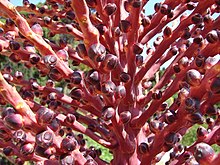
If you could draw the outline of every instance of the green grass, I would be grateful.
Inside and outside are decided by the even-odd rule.
[[[96,142],[88,137],[86,136],[85,135],[86,142],[87,140],[87,145],[88,147],[92,146],[96,148],[97,149],[101,149],[102,153],[100,157],[101,159],[107,161],[105,162],[110,162],[111,161],[113,157],[111,153],[109,153],[109,150]]]
[[[196,134],[197,130],[200,125],[197,124],[195,125],[189,129],[187,133],[183,136],[181,143],[185,146],[189,146],[193,144],[196,140],[197,139]],[[220,146],[219,146],[215,144],[213,145],[212,146],[216,153],[220,153]],[[206,128],[207,128],[207,125],[201,125]]]
[[[181,143],[185,146],[189,146],[193,144],[196,140],[197,139],[196,134],[196,132],[198,128],[201,125],[195,124],[197,125],[192,126],[183,137]],[[109,150],[105,148],[96,142],[91,139],[87,137],[85,137],[87,142],[88,147],[90,146],[94,146],[97,150],[99,147],[102,151],[102,153],[101,158],[106,161],[109,162],[113,158],[111,153],[109,153]],[[220,153],[220,146],[219,146],[216,144],[212,145],[212,146],[216,153]],[[207,125],[202,125],[203,127],[207,128]]]

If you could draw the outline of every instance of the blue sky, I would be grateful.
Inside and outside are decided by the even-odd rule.
[[[154,11],[153,6],[154,8],[154,4],[158,2],[161,2],[161,0],[150,0],[147,4],[147,10],[152,12],[149,13],[153,13]],[[17,6],[21,6],[22,5],[22,1],[24,0],[10,0],[10,2]],[[45,0],[29,0],[30,3],[32,3],[36,4],[40,2],[45,2]]]
[[[17,6],[21,6],[23,1],[24,0],[10,0],[10,2]],[[36,4],[40,2],[45,2],[45,0],[29,0],[30,3]]]

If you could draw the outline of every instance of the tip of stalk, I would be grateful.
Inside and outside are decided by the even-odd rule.
[[[21,102],[20,102],[16,105],[15,109],[22,109],[24,106],[25,105]]]

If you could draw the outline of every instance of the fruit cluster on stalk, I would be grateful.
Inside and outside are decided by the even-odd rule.
[[[220,47],[220,0],[214,0],[167,0],[154,4],[154,11],[149,15],[145,14],[152,0],[48,0],[42,5],[35,5],[27,0],[23,0],[23,6],[15,6],[7,0],[0,0],[0,54],[12,63],[22,65],[29,69],[34,67],[39,77],[46,77],[46,82],[40,82],[37,76],[27,77],[24,72],[6,64],[0,71],[0,147],[4,156],[13,163],[22,164],[26,161],[31,161],[37,164],[86,165],[102,165],[106,164],[119,165],[146,165],[161,163],[168,152],[165,165],[198,164],[205,165],[209,164],[216,165],[220,164],[220,155],[213,150],[212,144],[220,145],[220,110],[218,106],[220,99],[220,63],[219,59]],[[109,162],[101,158],[102,151],[92,146],[87,146],[85,135],[92,139],[109,150],[114,158]],[[197,124],[201,125],[197,130],[195,142],[189,146],[183,146],[181,142],[183,137],[191,127]],[[70,36],[74,39],[72,44],[65,36]],[[58,37],[59,41],[53,41],[53,37]],[[166,62],[170,63],[162,70]],[[82,66],[87,66],[84,70]]]

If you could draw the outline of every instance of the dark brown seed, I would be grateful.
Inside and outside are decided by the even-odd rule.
[[[83,96],[83,92],[80,88],[77,88],[73,89],[70,93],[71,98],[75,99],[76,100],[80,100]]]
[[[140,8],[142,5],[142,0],[134,0],[132,4],[133,7],[136,8]]]
[[[95,44],[91,45],[88,51],[88,55],[90,58],[91,59],[97,62],[101,62],[105,59],[106,51],[105,47],[101,44]]]
[[[126,82],[130,81],[131,78],[129,74],[124,72],[123,71],[120,75],[120,80],[125,83],[128,83]]]
[[[111,107],[104,107],[102,111],[102,118],[106,121],[111,120],[111,119],[115,114],[115,109]]]
[[[120,115],[120,121],[124,124],[128,123],[131,119],[131,113],[129,111],[125,111],[121,113],[120,113],[119,117]]]
[[[161,7],[161,3],[155,3],[154,8],[154,9],[157,13],[159,11]]]
[[[189,4],[188,2],[186,6],[188,10],[193,10],[196,6],[196,4],[192,2],[189,2]]]
[[[194,156],[197,162],[201,164],[207,164],[207,162],[212,162],[212,160],[213,160],[215,156],[215,152],[211,146],[205,143],[200,143],[196,145],[194,153]]]
[[[171,10],[171,8],[166,4],[162,4],[162,7],[161,5],[160,10],[161,14],[167,15],[170,14]]]
[[[192,23],[197,24],[199,24],[203,22],[203,18],[201,14],[198,13],[194,15],[191,20],[192,20]]]
[[[220,77],[216,77],[218,78],[214,78],[211,83],[210,87],[212,92],[215,94],[219,94],[220,92]]]
[[[20,48],[20,44],[17,42],[13,40],[12,40],[9,42],[9,46],[11,50],[19,50]]]
[[[14,113],[7,115],[4,119],[4,121],[7,127],[8,126],[10,129],[17,130],[23,127],[23,117],[19,114],[15,114]]]
[[[119,24],[119,27],[122,32],[126,33],[130,31],[131,29],[131,23],[129,21],[125,20],[121,20]]]
[[[163,33],[164,36],[166,37],[170,37],[172,34],[172,29],[171,28],[167,26],[164,30]]]
[[[194,43],[199,44],[203,41],[203,37],[200,35],[196,37],[193,39],[193,41]]]
[[[133,53],[136,54],[141,54],[143,51],[144,45],[140,43],[135,43],[133,46]]]
[[[213,44],[214,43],[218,42],[220,34],[219,36],[216,30],[213,30],[207,34],[206,38],[208,42]]]
[[[117,8],[116,4],[114,3],[108,3],[104,8],[105,13],[109,16],[114,14],[116,12]]]
[[[150,25],[151,23],[151,21],[149,17],[145,17],[141,20],[141,25],[142,23],[143,27],[146,27]]]
[[[141,144],[140,142],[139,148],[138,146],[139,151],[141,154],[145,154],[145,153],[149,152],[149,147],[147,143],[143,142]]]
[[[200,73],[201,72],[196,71],[198,70],[192,69],[188,71],[186,75],[186,79],[187,83],[193,86],[197,86],[200,85],[202,77]]]

